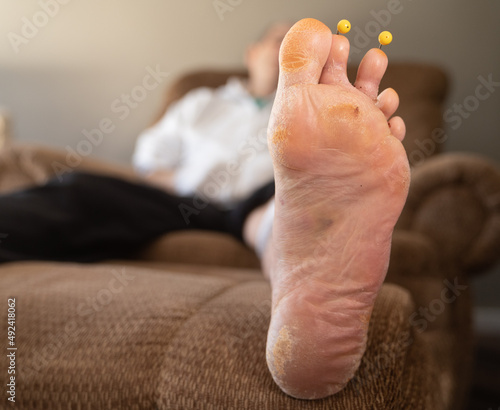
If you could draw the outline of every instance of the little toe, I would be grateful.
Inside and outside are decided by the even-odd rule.
[[[373,100],[377,99],[378,90],[380,82],[386,70],[388,64],[388,60],[386,55],[381,49],[373,48],[366,53],[359,66],[355,83],[355,87],[364,93]]]
[[[399,97],[396,91],[391,88],[387,88],[378,96],[377,100],[376,105],[384,114],[387,120],[393,115],[397,109],[399,105]]]
[[[284,38],[280,50],[280,87],[285,86],[285,87],[297,84],[318,84],[324,66],[329,56],[332,42],[332,35],[331,31],[324,23],[312,18],[307,18],[299,21],[293,25]]]
[[[391,130],[392,135],[396,138],[401,141],[405,138],[406,129],[404,121],[401,117],[397,116],[392,118],[391,118],[388,123]]]
[[[322,84],[331,84],[341,82],[348,83],[347,72],[346,72],[350,46],[347,38],[341,35],[332,35],[332,43],[329,56],[325,65],[319,82]]]

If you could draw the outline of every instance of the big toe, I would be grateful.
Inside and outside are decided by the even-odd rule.
[[[324,66],[329,56],[332,42],[332,34],[330,29],[323,23],[313,18],[307,18],[296,22],[286,35],[282,43],[280,50],[280,86],[289,86],[297,84],[318,84]]]

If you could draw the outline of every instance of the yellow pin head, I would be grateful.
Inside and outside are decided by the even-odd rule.
[[[349,32],[351,28],[351,24],[348,20],[344,19],[343,19],[338,23],[337,28],[337,34],[341,33],[344,34],[348,33]]]
[[[387,45],[391,43],[393,38],[392,34],[388,31],[384,31],[380,33],[378,38],[380,45],[379,49],[380,47],[381,49],[382,45]]]

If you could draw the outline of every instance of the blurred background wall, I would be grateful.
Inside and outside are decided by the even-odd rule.
[[[381,29],[389,29],[394,35],[394,41],[386,50],[391,61],[417,61],[438,64],[450,73],[451,87],[446,109],[457,110],[456,104],[469,103],[459,122],[449,122],[448,133],[446,150],[465,150],[482,154],[500,162],[500,87],[496,85],[488,98],[474,105],[473,97],[480,77],[500,83],[500,2],[491,0],[468,1],[464,0],[352,0],[343,2],[336,0],[145,0],[46,0],[15,2],[11,0],[0,0],[0,105],[12,115],[14,137],[19,141],[40,143],[65,149],[74,148],[90,132],[106,123],[104,137],[88,155],[123,163],[129,163],[137,135],[154,119],[162,99],[162,92],[175,77],[189,69],[204,67],[240,67],[245,46],[261,34],[270,23],[277,20],[295,21],[303,17],[316,17],[334,29],[339,19],[348,18],[354,26],[348,36],[354,49],[350,62],[359,62],[365,49],[378,45],[376,37]],[[484,306],[499,306],[500,271],[476,281],[478,303]],[[156,72],[157,88],[149,90],[142,89],[143,79],[151,71]]]

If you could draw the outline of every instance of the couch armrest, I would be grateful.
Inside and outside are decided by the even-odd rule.
[[[485,158],[474,155],[458,153],[448,153],[428,160],[412,172],[412,181],[407,202],[397,227],[425,234],[437,247],[440,266],[470,273],[480,272],[498,261],[500,244],[500,173],[497,167]]]
[[[0,149],[0,192],[5,192],[43,184],[49,179],[70,172],[77,171],[103,174],[135,181],[141,180],[131,167],[89,157],[77,157],[69,155],[65,150],[29,144],[21,144],[8,145]]]

